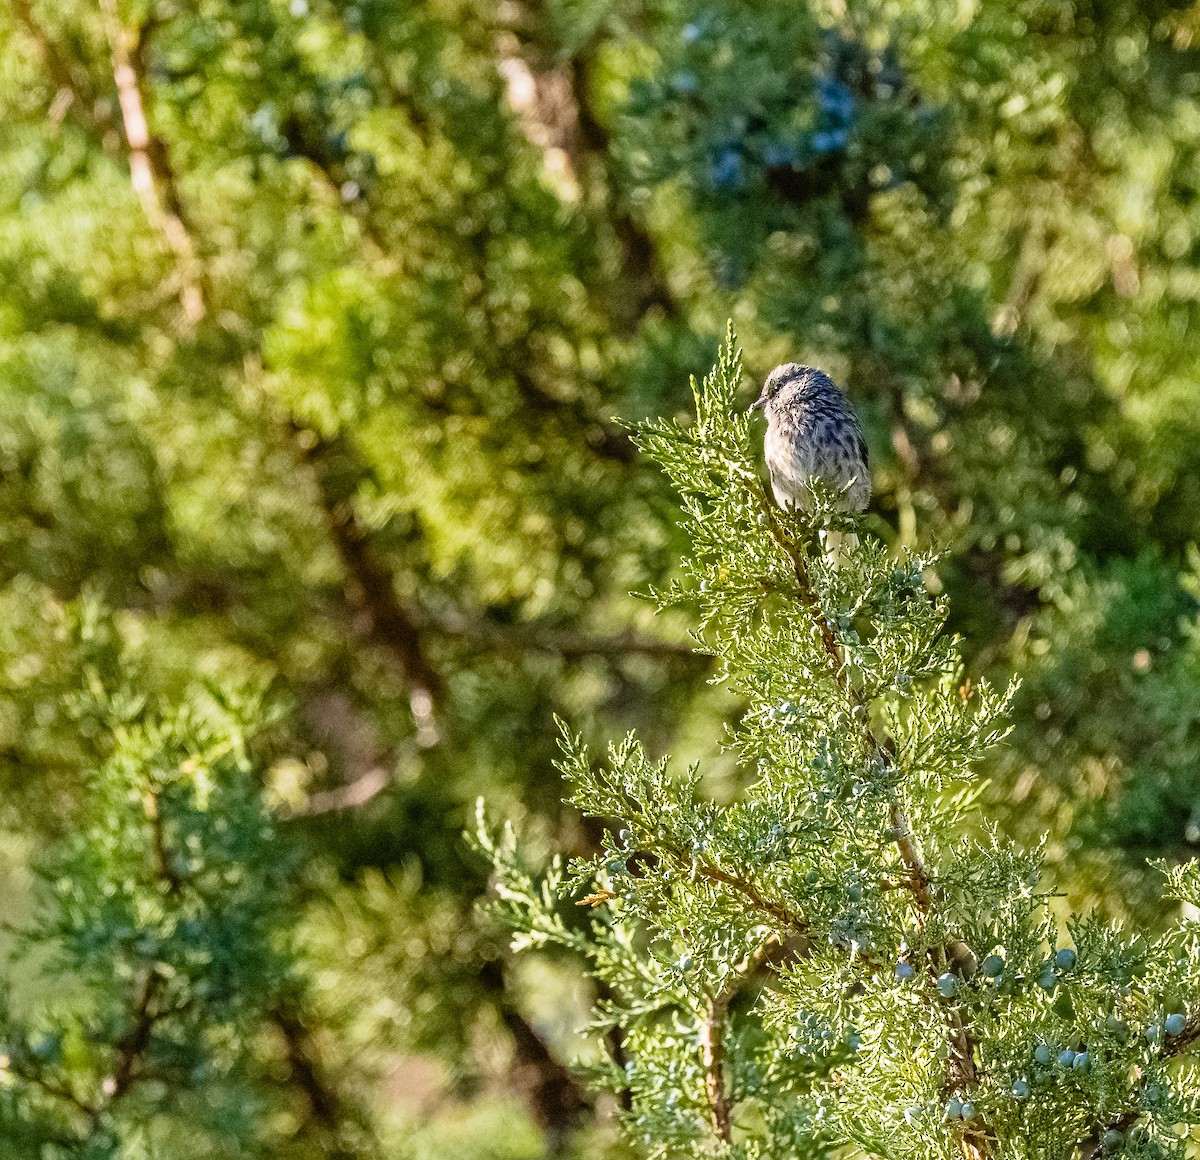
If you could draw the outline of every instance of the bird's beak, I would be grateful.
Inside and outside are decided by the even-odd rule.
[[[760,410],[764,407],[767,400],[766,395],[761,395],[756,401],[749,406],[748,411],[752,412]]]

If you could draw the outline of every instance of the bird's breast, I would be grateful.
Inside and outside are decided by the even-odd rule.
[[[870,497],[870,475],[861,451],[862,442],[854,419],[833,414],[808,412],[777,414],[771,417],[764,442],[764,454],[776,499],[781,505],[807,507],[805,486],[815,479],[820,479],[837,491],[847,490],[845,505],[852,510],[862,510]]]
[[[764,443],[764,455],[777,501],[783,506],[806,498],[802,486],[818,473],[814,445],[801,426],[785,421],[769,424]]]

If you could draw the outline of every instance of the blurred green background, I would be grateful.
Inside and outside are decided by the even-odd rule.
[[[561,806],[552,713],[599,741],[636,727],[652,750],[703,761],[713,794],[733,795],[743,776],[717,742],[739,709],[689,651],[686,618],[654,620],[630,592],[669,578],[681,547],[670,489],[638,458],[619,420],[685,413],[732,317],[755,383],[778,361],[814,361],[844,384],[865,423],[874,467],[873,525],[890,543],[942,545],[938,575],[974,676],[1022,677],[1014,734],[990,771],[987,811],[1021,839],[1046,838],[1051,871],[1076,904],[1154,916],[1159,882],[1146,857],[1189,857],[1200,840],[1200,93],[1200,7],[1190,3],[1046,0],[782,3],[777,0],[0,0],[0,794],[0,917],[19,926],[31,912],[31,866],[75,827],[86,774],[108,755],[115,726],[77,708],[100,685],[155,704],[205,683],[265,693],[272,715],[256,725],[265,787],[291,858],[306,1009],[262,1032],[259,1155],[502,1158],[619,1155],[611,1107],[596,1104],[568,1069],[591,996],[572,962],[510,960],[502,938],[475,913],[487,872],[460,839],[478,794],[525,830],[534,848],[589,852],[599,831]],[[37,956],[18,946],[9,978],[29,1011],[51,999]],[[224,1155],[177,1142],[158,1155]]]

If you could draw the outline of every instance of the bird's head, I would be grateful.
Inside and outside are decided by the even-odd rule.
[[[825,373],[815,368],[795,363],[788,363],[775,367],[768,375],[759,398],[751,405],[750,410],[765,410],[769,415],[775,403],[804,402],[807,398],[831,391],[837,392],[838,388]]]

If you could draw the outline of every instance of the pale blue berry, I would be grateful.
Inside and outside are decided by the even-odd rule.
[[[1073,969],[1077,961],[1077,954],[1072,948],[1064,948],[1057,951],[1054,960],[1055,966],[1061,970],[1067,971]]]
[[[963,1101],[961,1115],[963,1120],[966,1121],[973,1119],[975,1113],[975,1109],[973,1103],[969,1101]]]
[[[785,142],[777,142],[773,141],[767,143],[763,151],[763,161],[769,167],[779,167],[792,164],[796,158],[796,149]]]
[[[912,965],[906,961],[902,961],[897,964],[895,971],[895,978],[898,983],[903,983],[912,979],[915,975],[915,971]]]
[[[719,190],[736,190],[742,186],[744,179],[744,159],[739,152],[731,148],[725,148],[719,152],[713,162],[711,170],[711,179],[713,187]]]
[[[1015,1099],[1022,1101],[1028,1098],[1030,1094],[1030,1086],[1025,1080],[1021,1079],[1014,1082],[1011,1089],[1011,1093]]]
[[[1187,1021],[1185,1016],[1180,1013],[1174,1013],[1168,1015],[1164,1022],[1164,1028],[1167,1034],[1172,1035],[1179,1035],[1185,1030]]]
[[[1089,1053],[1085,1050],[1076,1054],[1073,1064],[1073,1069],[1083,1071],[1088,1069],[1090,1062]]]
[[[841,128],[830,131],[820,131],[812,134],[809,142],[812,152],[816,154],[825,154],[839,151],[845,148],[849,139],[847,131]]]
[[[936,982],[937,988],[941,996],[948,999],[953,997],[958,993],[959,987],[959,979],[954,975],[948,972],[939,976]]]
[[[981,965],[981,969],[984,975],[990,978],[997,978],[1003,973],[1005,966],[1005,960],[998,954],[992,954],[985,957]]]
[[[669,82],[671,88],[677,95],[695,95],[699,90],[699,79],[695,73],[688,71],[682,71],[674,75]]]
[[[1065,1068],[1069,1068],[1074,1065],[1076,1054],[1073,1050],[1068,1048],[1061,1052],[1058,1058],[1059,1064]]]
[[[45,1062],[56,1063],[61,1056],[62,1040],[58,1035],[48,1034],[40,1037],[30,1045],[30,1051],[37,1058]]]
[[[1034,1053],[1034,1057],[1036,1062],[1042,1065],[1047,1065],[1051,1063],[1053,1059],[1053,1051],[1047,1044],[1039,1044]]]
[[[824,112],[834,121],[840,123],[847,123],[853,118],[856,101],[853,93],[845,83],[838,78],[830,76],[822,76],[818,82],[818,100]]]

